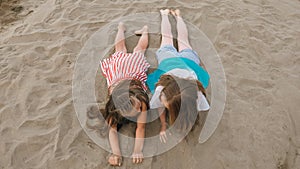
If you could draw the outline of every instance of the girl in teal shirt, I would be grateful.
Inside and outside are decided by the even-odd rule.
[[[152,73],[148,75],[147,84],[153,95],[150,104],[150,109],[158,108],[160,115],[161,124],[160,139],[162,142],[166,142],[166,134],[167,124],[172,125],[181,130],[185,130],[193,126],[194,123],[199,111],[205,111],[209,109],[209,105],[206,99],[205,87],[207,89],[209,82],[209,75],[205,69],[201,66],[202,64],[196,52],[194,51],[189,43],[187,27],[182,18],[178,9],[174,11],[168,9],[160,10],[162,19],[161,26],[162,39],[160,48],[156,53],[158,64],[158,68]],[[173,38],[171,30],[171,26],[168,18],[169,12],[176,18],[178,35],[178,51],[173,45]]]

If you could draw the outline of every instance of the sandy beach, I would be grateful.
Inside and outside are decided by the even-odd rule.
[[[130,158],[125,158],[122,166],[117,168],[131,169],[135,168],[150,169],[300,169],[300,44],[300,1],[240,0],[236,1],[224,0],[206,0],[202,1],[192,0],[149,0],[145,1],[133,0],[23,0],[0,0],[0,150],[0,169],[106,169],[113,168],[106,162],[109,153],[95,143],[82,128],[75,112],[72,88],[72,82],[78,57],[85,44],[99,29],[103,28],[114,20],[134,14],[145,13],[155,13],[159,16],[159,9],[167,8],[180,9],[184,19],[198,28],[208,37],[220,57],[226,77],[226,103],[222,118],[212,137],[203,144],[198,143],[199,133],[204,122],[201,121],[197,128],[171,150],[153,157],[147,157],[143,163],[138,165],[132,163]],[[106,91],[105,82],[98,67],[95,86],[98,103],[105,101]],[[110,29],[106,39],[97,39],[102,44],[112,45],[116,29]],[[150,35],[150,48],[159,47],[159,36]],[[154,123],[146,129],[149,135],[154,134],[159,131],[159,123]],[[126,41],[131,51],[138,37],[129,37]],[[160,28],[151,25],[159,25],[159,20],[149,23],[149,29],[156,31]],[[140,28],[141,25],[128,23],[128,32]],[[154,51],[148,50],[149,62],[154,64]],[[192,35],[191,39],[197,40],[197,35]],[[144,149],[152,149],[148,146]]]

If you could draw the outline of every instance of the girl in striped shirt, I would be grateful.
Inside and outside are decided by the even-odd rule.
[[[133,121],[137,123],[137,126],[135,134],[135,143],[132,156],[133,160],[133,163],[141,163],[143,160],[143,152],[142,154],[145,132],[145,126],[147,114],[147,110],[149,109],[149,99],[146,92],[147,88],[144,82],[147,80],[147,76],[146,72],[150,66],[144,55],[146,49],[148,45],[148,27],[144,26],[141,30],[134,32],[137,34],[141,34],[141,36],[136,47],[134,48],[133,53],[128,53],[125,44],[125,35],[124,37],[125,27],[121,21],[118,26],[118,31],[115,40],[115,53],[108,58],[102,60],[100,65],[104,77],[106,78],[108,87],[108,100],[106,104],[105,109],[102,113],[109,126],[109,140],[112,151],[112,154],[107,161],[112,165],[116,165],[120,166],[122,162],[122,156],[119,145],[117,130],[125,123],[129,121]]]

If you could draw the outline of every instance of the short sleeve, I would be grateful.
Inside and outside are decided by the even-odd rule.
[[[100,62],[100,66],[102,73],[104,77],[107,77],[107,72],[109,63],[108,62],[110,61],[108,57],[107,59],[104,59],[104,60]]]
[[[150,101],[150,108],[153,109],[161,107],[165,107],[164,106],[161,102],[159,97],[163,88],[163,86],[157,86],[153,95]]]
[[[197,110],[200,111],[206,111],[210,109],[209,103],[208,102],[206,98],[202,93],[202,92],[199,91],[198,93],[197,104]]]

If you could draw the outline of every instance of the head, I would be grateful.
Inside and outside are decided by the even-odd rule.
[[[178,123],[174,126],[182,130],[189,129],[187,128],[192,127],[197,117],[198,113],[196,99],[197,101],[197,92],[201,90],[201,86],[204,91],[204,89],[199,81],[193,80],[184,79],[167,75],[162,75],[157,85],[161,85],[165,87],[164,88],[160,96],[161,101],[167,109],[169,116],[169,122],[171,126],[177,118]]]
[[[125,117],[134,117],[138,115],[141,111],[142,107],[142,103],[145,103],[147,106],[147,110],[149,107],[149,99],[147,93],[143,90],[142,83],[137,80],[134,79],[130,80],[124,80],[114,87],[113,91],[111,93],[108,97],[108,101],[106,104],[105,109],[103,113],[104,117],[110,125],[116,125]]]

